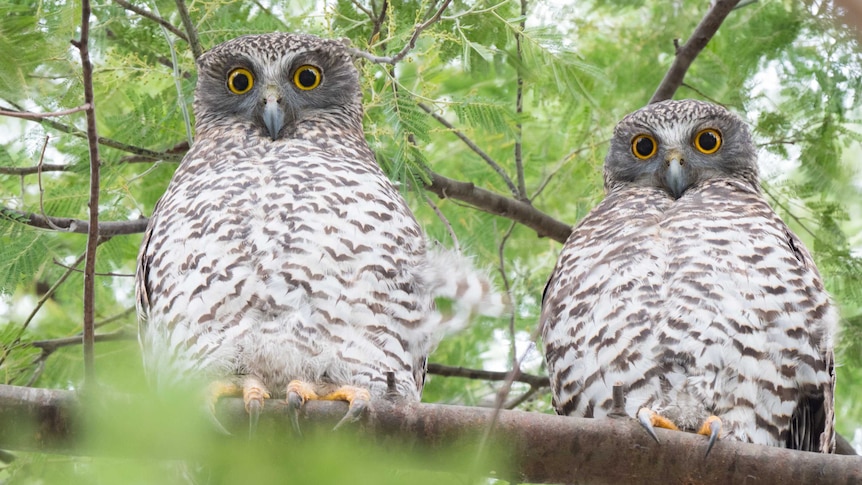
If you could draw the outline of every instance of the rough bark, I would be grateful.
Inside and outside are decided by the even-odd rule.
[[[433,172],[429,174],[432,182],[424,187],[442,198],[450,198],[468,203],[486,212],[507,218],[522,224],[534,230],[541,237],[549,237],[563,244],[571,232],[572,227],[535,208],[530,204],[477,187],[473,183],[454,180]]]
[[[843,484],[862,483],[862,457],[825,455],[720,440],[705,459],[706,438],[695,434],[657,430],[661,444],[656,443],[631,419],[583,419],[517,411],[502,411],[491,441],[503,455],[493,463],[497,465],[477,472],[516,481],[536,483],[652,483],[721,484],[734,483],[781,484],[796,483]],[[428,466],[433,466],[435,453],[444,453],[453,443],[470,446],[477,442],[492,414],[492,409],[431,404],[413,404],[376,400],[357,426],[358,432],[367,439],[398,452],[420,451],[429,457]],[[107,450],[89,450],[81,446],[81,438],[85,433],[83,410],[73,392],[0,385],[0,447],[15,450],[35,450],[59,453],[99,453]],[[318,423],[333,424],[347,411],[344,402],[307,402],[301,417],[303,427]],[[218,418],[230,430],[241,436],[248,422],[241,399],[224,399],[218,407]],[[280,400],[268,400],[262,418],[270,429],[287,429],[287,406]]]

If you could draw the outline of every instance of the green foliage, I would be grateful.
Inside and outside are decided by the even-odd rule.
[[[448,199],[433,198],[445,221],[430,207],[422,190],[429,170],[510,197],[512,192],[502,177],[453,133],[468,137],[515,181],[521,167],[528,198],[536,208],[573,225],[602,198],[601,166],[614,124],[625,114],[647,103],[673,60],[675,38],[685,41],[702,17],[707,5],[649,0],[589,1],[567,6],[541,0],[527,3],[527,17],[521,17],[521,3],[456,0],[396,67],[359,60],[366,111],[364,123],[368,139],[386,173],[398,182],[430,237],[451,246],[452,231],[463,249],[510,291],[516,310],[512,327],[521,357],[538,321],[542,290],[561,246],[522,226],[510,222]],[[773,205],[812,251],[830,289],[846,318],[839,344],[839,426],[845,434],[862,424],[862,402],[857,397],[862,365],[862,200],[859,183],[861,58],[853,33],[835,27],[831,14],[796,1],[756,2],[734,11],[692,66],[675,97],[695,97],[723,103],[749,120],[761,149],[765,187]],[[151,21],[110,2],[94,6],[92,45],[99,134],[124,145],[102,146],[101,219],[130,220],[149,215],[176,167],[175,153],[156,164],[139,156],[142,150],[166,151],[188,140],[184,111],[191,111],[196,71],[190,45]],[[81,352],[77,345],[56,351],[39,367],[40,352],[30,342],[78,334],[81,325],[81,275],[73,271],[14,343],[36,301],[59,279],[84,249],[84,236],[30,228],[6,210],[0,216],[0,382],[75,389],[81,382]],[[407,44],[415,26],[429,19],[441,2],[414,0],[388,2],[387,15],[380,17],[380,0],[338,0],[323,7],[316,1],[189,2],[191,16],[204,49],[238,35],[282,30],[348,38],[353,46],[378,56],[393,56]],[[68,40],[78,36],[79,6],[76,2],[7,0],[0,8],[0,107],[45,112],[73,108],[83,103],[80,62]],[[47,136],[44,164],[65,164],[68,170],[21,176],[0,174],[0,207],[79,219],[87,218],[89,164],[82,113],[37,122],[2,119],[0,167],[32,167],[40,161]],[[129,467],[144,484],[165,476],[147,459],[61,459],[32,454],[0,475],[11,483],[49,482],[68,474],[81,483]],[[501,370],[512,360],[509,321],[481,321],[441,344],[430,360],[450,365]],[[112,320],[98,331],[134,330],[133,285],[128,275],[97,277],[97,318]],[[134,342],[97,344],[98,374],[116,387],[132,387],[143,380]],[[430,375],[424,398],[429,401],[489,404],[501,383]],[[140,235],[117,236],[99,246],[98,273],[133,274]],[[237,473],[259,476],[245,465],[261,464],[260,478],[276,478],[309,460],[309,470],[336,468],[302,453],[285,459],[283,467],[267,468],[272,450],[244,451]],[[135,2],[183,29],[174,1]],[[520,406],[525,410],[551,411],[546,389]],[[525,371],[544,373],[539,351],[527,352]],[[420,103],[455,127],[447,128],[420,107]],[[515,108],[520,78],[524,110]],[[394,482],[371,468],[371,477]],[[527,390],[517,385],[510,398]]]

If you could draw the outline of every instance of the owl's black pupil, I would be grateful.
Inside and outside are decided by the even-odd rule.
[[[305,69],[300,72],[298,76],[298,80],[300,84],[304,87],[313,87],[317,80],[317,76],[313,71],[309,69]]]
[[[645,157],[650,155],[653,151],[654,147],[653,141],[646,137],[642,137],[636,142],[635,147],[638,154]]]
[[[243,74],[236,74],[233,78],[232,82],[235,90],[240,91],[246,91],[249,87],[249,79],[247,75]]]
[[[718,142],[716,137],[714,133],[710,132],[704,132],[699,137],[699,143],[701,148],[706,151],[710,151],[716,148]]]

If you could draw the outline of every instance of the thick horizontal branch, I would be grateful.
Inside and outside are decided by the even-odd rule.
[[[694,31],[688,41],[677,50],[673,63],[650,100],[649,104],[671,99],[684,80],[685,74],[695,59],[715,34],[727,16],[741,0],[716,0]]]
[[[33,227],[55,231],[57,226],[66,232],[83,234],[87,234],[89,227],[89,221],[79,219],[45,216],[38,214],[4,207],[0,207],[0,217],[10,219]],[[137,220],[123,221],[108,221],[99,223],[99,237],[105,237],[141,233],[146,230],[148,219],[142,218]]]
[[[655,443],[633,419],[583,419],[517,411],[501,411],[492,438],[499,452],[492,468],[478,471],[510,480],[537,483],[688,483],[711,484],[742,483],[775,484],[798,483],[862,483],[862,458],[803,452],[720,440],[705,459],[706,438],[692,433],[656,430],[662,444]],[[374,400],[357,427],[364,442],[372,442],[399,452],[423,453],[431,466],[434,456],[445,453],[456,442],[473,448],[490,420],[492,410],[480,408]],[[97,445],[100,449],[88,449],[81,438],[86,435],[84,408],[72,392],[0,385],[0,447],[12,450],[32,450],[64,453],[107,454],[123,448],[104,441]],[[311,401],[305,405],[300,419],[303,429],[318,423],[335,423],[347,410],[343,402]],[[247,427],[248,419],[241,399],[223,399],[217,408],[217,418],[230,430],[240,436]],[[273,399],[266,402],[260,428],[285,434],[283,441],[291,441],[286,403]],[[109,403],[110,395],[98,396],[103,407],[121,413],[127,399]]]
[[[569,225],[557,220],[527,203],[503,196],[487,190],[477,187],[472,183],[453,180],[431,171],[430,175],[431,181],[425,188],[442,198],[450,198],[468,203],[480,210],[503,217],[522,224],[534,230],[541,237],[549,237],[564,244],[572,229]]]

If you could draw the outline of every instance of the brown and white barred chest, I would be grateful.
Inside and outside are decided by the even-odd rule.
[[[293,140],[278,144],[199,140],[187,157],[157,208],[146,255],[150,318],[142,332],[146,363],[159,380],[171,381],[192,374],[216,376],[251,373],[260,376],[273,392],[283,391],[290,379],[322,380],[368,387],[375,393],[385,392],[386,372],[395,371],[398,392],[416,400],[422,383],[415,382],[429,345],[427,333],[417,330],[432,304],[430,293],[421,288],[425,249],[423,235],[402,198],[366,152],[348,158],[343,150],[327,151],[314,144]]]
[[[831,385],[829,370],[835,312],[807,252],[755,190],[741,182],[719,179],[691,189],[676,202],[658,188],[630,188],[609,195],[574,231],[564,249],[547,291],[542,317],[547,356],[557,410],[565,415],[604,417],[611,407],[611,388],[617,380],[626,386],[626,411],[633,416],[641,406],[649,406],[685,427],[696,427],[708,414],[717,414],[725,423],[723,438],[782,446],[789,440],[791,417],[805,398],[823,396]]]

